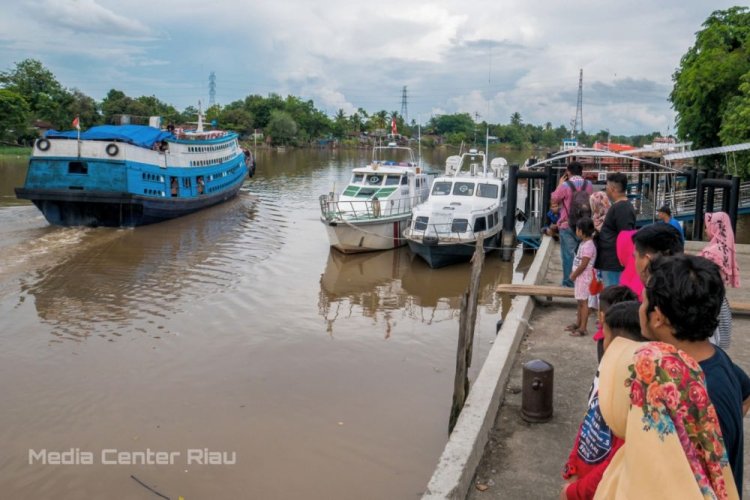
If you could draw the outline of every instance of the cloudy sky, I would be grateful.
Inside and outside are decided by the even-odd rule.
[[[606,1],[510,0],[377,0],[260,0],[253,2],[222,0],[0,0],[0,70],[8,70],[25,58],[38,58],[66,87],[78,89],[99,100],[113,87],[131,96],[153,95],[181,109],[209,99],[209,73],[216,72],[216,103],[226,104],[252,94],[292,94],[309,100],[332,116],[339,108],[349,114],[360,107],[368,111],[401,111],[403,86],[407,87],[408,118],[424,123],[434,114],[467,112],[494,123],[507,123],[512,112],[520,112],[524,122],[570,126],[576,110],[579,70],[583,68],[583,126],[588,133],[608,129],[614,134],[665,132],[674,128],[674,115],[667,100],[672,87],[671,76],[709,13],[738,4],[721,0]]]

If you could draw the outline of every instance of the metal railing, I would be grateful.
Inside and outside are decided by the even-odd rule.
[[[397,218],[411,214],[414,207],[425,200],[427,196],[415,196],[406,198],[377,200],[338,201],[329,195],[321,195],[319,199],[322,217],[329,222],[341,221],[356,222],[372,221],[380,219]]]
[[[690,215],[695,214],[697,194],[697,189],[691,189],[674,192],[667,195],[665,201],[672,209],[673,216],[679,216]],[[740,184],[739,203],[739,208],[745,208],[750,207],[750,180]],[[714,192],[714,207],[721,207],[723,204],[724,189],[716,189]],[[708,200],[704,196],[703,202],[705,210]]]

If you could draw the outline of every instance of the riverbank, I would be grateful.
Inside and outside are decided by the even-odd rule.
[[[573,300],[536,301],[530,313],[526,315],[527,309],[515,309],[521,298],[517,296],[507,317],[518,315],[528,320],[517,349],[509,361],[507,383],[503,381],[496,397],[503,400],[498,411],[486,414],[489,431],[485,434],[478,432],[469,456],[482,457],[465,460],[464,465],[478,464],[474,470],[454,471],[451,477],[445,473],[460,462],[456,456],[449,457],[447,453],[452,446],[449,442],[428,488],[427,498],[467,498],[471,500],[483,500],[501,498],[558,498],[563,483],[560,475],[561,469],[570,451],[585,409],[587,396],[596,368],[596,346],[590,336],[583,338],[570,337],[561,329],[576,314]],[[542,359],[554,365],[554,416],[548,423],[530,424],[520,418],[522,365],[532,359]],[[734,316],[733,321],[733,343],[728,353],[738,365],[750,372],[750,338],[743,333],[750,331],[750,316]],[[534,279],[538,284],[553,285],[559,283],[561,274],[558,245],[549,245],[546,237],[533,265],[548,262]],[[750,279],[750,245],[739,245],[738,258],[744,284]],[[730,299],[745,302],[750,301],[750,288],[745,287],[728,291]],[[745,434],[745,477],[750,477],[750,433]],[[688,241],[687,251],[695,254],[705,243]],[[442,480],[446,477],[461,478],[450,487]],[[594,332],[594,317],[589,321],[589,331]],[[493,358],[491,351],[481,372]],[[747,480],[744,495],[750,494]]]

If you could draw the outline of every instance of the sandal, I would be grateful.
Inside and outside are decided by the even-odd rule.
[[[567,332],[573,332],[578,329],[578,324],[575,323],[567,325],[564,330]]]
[[[569,335],[573,337],[583,337],[587,335],[587,331],[576,328],[575,330],[569,332]]]

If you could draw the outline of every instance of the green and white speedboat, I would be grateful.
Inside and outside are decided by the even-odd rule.
[[[386,146],[378,146],[374,148],[371,162],[366,166],[355,168],[345,189],[339,195],[333,192],[320,196],[321,219],[327,230],[330,246],[344,253],[355,253],[391,249],[405,245],[406,241],[403,237],[403,231],[408,227],[413,208],[429,196],[431,179],[416,162],[411,148],[390,143]]]

